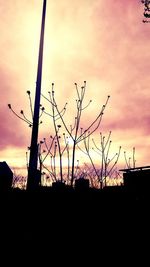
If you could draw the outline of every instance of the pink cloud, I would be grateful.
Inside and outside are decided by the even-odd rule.
[[[137,145],[142,156],[142,161],[146,160],[148,156],[149,122],[149,107],[150,99],[149,88],[150,80],[149,76],[150,62],[150,54],[149,25],[142,24],[143,14],[143,7],[140,1],[100,0],[80,0],[72,2],[65,0],[60,1],[56,0],[48,3],[46,26],[45,50],[43,76],[43,92],[49,91],[49,85],[54,81],[58,102],[62,105],[67,101],[69,102],[67,119],[69,124],[74,114],[72,101],[75,95],[74,82],[77,82],[82,85],[82,81],[87,80],[87,99],[93,99],[93,105],[90,111],[85,112],[83,120],[83,128],[94,118],[109,93],[111,96],[110,102],[106,110],[102,124],[104,131],[112,130],[116,140],[118,139],[121,145],[125,146],[134,139],[133,147]],[[28,146],[30,141],[30,132],[23,123],[14,118],[7,108],[7,104],[10,103],[19,111],[25,107],[28,114],[28,104],[25,93],[30,88],[33,96],[35,86],[39,32],[39,28],[41,17],[41,1],[35,1],[17,0],[15,1],[0,1],[0,7],[1,23],[0,27],[1,35],[0,47],[1,51],[0,76],[0,90],[1,96],[0,111],[0,125],[1,149],[5,149],[8,145],[17,147]],[[45,136],[52,129],[47,122],[43,126],[41,136]],[[139,142],[138,135],[143,137],[143,148]]]

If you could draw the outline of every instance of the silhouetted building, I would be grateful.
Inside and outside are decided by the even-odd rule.
[[[150,166],[145,166],[143,167],[139,167],[127,169],[121,170],[119,171],[123,171],[124,187],[131,191],[139,193],[148,193],[150,186]]]
[[[6,191],[11,189],[13,178],[13,173],[5,161],[4,162],[0,162],[0,191]]]
[[[75,181],[75,189],[77,190],[84,191],[89,189],[89,180],[88,179],[80,178],[76,180]]]

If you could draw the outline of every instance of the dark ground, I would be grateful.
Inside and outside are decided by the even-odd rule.
[[[10,250],[13,255],[12,260],[17,259],[19,254],[25,262],[29,258],[35,260],[43,259],[42,266],[62,266],[69,261],[69,266],[88,265],[84,262],[92,262],[91,266],[97,266],[95,260],[101,265],[102,261],[106,264],[108,260],[114,263],[120,258],[122,262],[119,266],[126,264],[130,265],[129,258],[135,260],[140,260],[141,256],[144,264],[149,248],[149,233],[150,229],[149,208],[149,199],[148,195],[138,195],[134,192],[127,192],[122,188],[108,188],[102,191],[94,191],[78,192],[67,190],[63,191],[51,190],[40,190],[34,193],[16,190],[5,193],[1,193],[0,199],[1,225],[0,231],[1,237],[1,255],[7,254],[6,260],[10,260],[9,256]],[[50,265],[44,265],[44,259],[48,259]],[[142,249],[146,255],[142,257]]]

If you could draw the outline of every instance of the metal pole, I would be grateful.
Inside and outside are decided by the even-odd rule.
[[[38,180],[39,174],[37,170],[38,160],[38,135],[39,121],[40,101],[41,90],[42,72],[43,57],[44,37],[45,26],[46,8],[47,0],[44,0],[43,3],[43,8],[42,19],[41,28],[40,41],[39,50],[38,65],[37,74],[36,89],[35,96],[34,109],[33,122],[31,140],[30,151],[29,166],[28,171],[27,190],[34,190],[38,183]]]

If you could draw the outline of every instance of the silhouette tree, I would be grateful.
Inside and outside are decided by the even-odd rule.
[[[132,157],[127,158],[127,154],[125,150],[124,152],[125,166],[125,168],[129,169],[130,168],[135,168],[136,161],[135,156],[135,147],[133,147],[132,152]]]
[[[78,144],[91,136],[99,127],[106,107],[110,96],[108,96],[105,103],[100,110],[97,116],[92,122],[91,124],[84,129],[81,126],[81,119],[83,110],[85,110],[89,106],[92,101],[91,99],[88,104],[84,106],[84,103],[83,105],[86,89],[86,81],[84,81],[84,87],[83,85],[79,91],[79,89],[77,83],[75,83],[75,87],[77,95],[76,104],[76,116],[75,116],[73,125],[68,126],[64,119],[64,115],[66,111],[67,102],[65,105],[63,109],[61,110],[60,111],[55,98],[54,84],[52,84],[52,88],[51,92],[47,92],[49,93],[49,99],[43,95],[42,96],[50,103],[52,110],[52,114],[49,113],[45,111],[44,112],[51,117],[52,117],[58,146],[60,160],[60,164],[61,182],[63,177],[62,172],[62,156],[66,148],[69,157],[68,142],[66,142],[66,144],[65,149],[61,150],[60,142],[59,139],[61,138],[58,134],[59,130],[61,126],[62,125],[56,126],[56,120],[61,120],[62,123],[66,131],[66,135],[65,133],[64,136],[65,138],[67,133],[69,138],[71,138],[73,144],[72,148],[71,179],[70,183],[72,187],[73,186],[75,170],[75,162],[76,148]],[[69,169],[68,167],[68,171],[69,173]],[[68,163],[69,165],[69,160]]]
[[[27,118],[26,114],[25,114],[24,110],[21,110],[20,113],[18,113],[13,109],[11,104],[8,104],[8,107],[14,115],[18,118],[23,121],[31,128],[33,127],[33,107],[32,102],[31,93],[29,90],[26,92],[28,96],[29,104],[30,118]],[[41,118],[43,114],[44,110],[42,106],[40,109],[40,113],[39,118]],[[28,171],[29,166],[28,162],[27,157],[28,156],[26,152],[27,169]],[[41,119],[39,122],[39,124],[42,124],[43,123]],[[28,148],[29,152],[31,148],[29,146]],[[39,144],[38,145],[39,147]]]
[[[8,107],[15,116],[28,124],[28,125],[31,129],[33,125],[33,108],[31,94],[29,90],[25,93],[27,93],[29,99],[29,103],[31,118],[28,119],[23,110],[20,111],[20,114],[18,113],[13,109],[11,104],[8,104]],[[41,110],[40,119],[44,111],[41,107]],[[40,121],[39,124],[42,124],[42,121]]]
[[[59,155],[59,173],[61,182],[65,181],[73,187],[74,180],[78,177],[82,177],[87,175],[85,169],[85,168],[79,166],[79,160],[75,161],[76,150],[77,148],[89,157],[93,169],[91,177],[89,170],[87,168],[88,175],[92,184],[94,185],[96,178],[100,184],[100,188],[107,184],[107,177],[112,177],[113,173],[117,171],[116,168],[120,155],[121,147],[119,147],[118,152],[111,157],[109,155],[112,142],[110,139],[111,137],[111,130],[107,138],[100,133],[100,146],[97,145],[93,137],[92,140],[94,147],[90,148],[90,141],[93,134],[99,127],[101,123],[105,108],[106,108],[110,96],[108,96],[105,103],[101,108],[96,118],[92,122],[91,124],[84,129],[81,126],[81,119],[83,110],[87,109],[92,101],[91,99],[86,106],[83,104],[86,90],[86,81],[83,86],[79,89],[77,83],[75,83],[75,87],[77,95],[76,104],[76,115],[74,118],[74,124],[69,126],[69,128],[64,118],[67,108],[67,102],[62,109],[59,109],[55,98],[54,84],[53,82],[51,92],[48,92],[50,98],[48,98],[43,95],[41,96],[50,104],[51,112],[47,112],[43,105],[40,105],[40,118],[44,114],[50,117],[53,123],[55,135],[54,136],[50,135],[48,142],[46,138],[43,138],[38,144],[38,149],[39,169],[40,173],[44,176],[48,172],[47,179],[51,177],[51,180],[55,182],[59,180],[58,174],[56,170],[56,156]],[[29,102],[31,117],[29,120],[22,109],[20,112],[20,114],[16,113],[10,104],[7,105],[14,115],[28,124],[30,128],[33,126],[33,111],[31,95],[30,91],[27,91]],[[100,159],[100,164],[98,168],[91,155],[91,149],[99,155]],[[67,175],[65,178],[65,174],[63,171],[63,165],[62,163],[65,152],[67,159]],[[131,157],[127,162],[126,152],[124,152],[125,159],[127,167],[131,167],[130,160],[131,162]],[[133,148],[133,166],[135,166],[135,148]],[[49,156],[50,158],[49,162],[51,163],[47,167],[46,161]],[[27,170],[28,168],[28,152],[26,152]],[[73,146],[70,148],[69,142],[71,138]],[[66,131],[61,134],[61,128],[64,128]],[[83,143],[84,149],[81,148],[80,143]],[[30,147],[28,147],[28,151],[30,151]],[[40,120],[40,125],[42,122]]]
[[[89,135],[87,139],[85,135],[84,144],[84,146],[85,150],[84,150],[79,147],[80,150],[89,157],[91,163],[94,171],[95,173],[95,178],[97,177],[98,180],[100,184],[100,187],[102,190],[104,182],[106,187],[107,183],[107,177],[111,177],[116,170],[115,169],[119,159],[121,149],[121,145],[119,148],[117,153],[110,157],[109,155],[112,142],[110,139],[111,135],[111,131],[110,130],[108,137],[103,136],[101,132],[100,133],[100,146],[97,145],[93,138],[92,137],[92,141],[94,145],[95,146],[91,148],[99,155],[100,159],[100,166],[97,168],[96,164],[95,164],[90,152],[91,151],[90,144],[90,137]]]
[[[55,140],[56,138],[55,147],[55,157],[53,157],[55,161],[56,154],[56,150],[58,149],[59,159],[60,177],[61,182],[63,182],[63,175],[62,158],[64,153],[68,146],[68,143],[66,142],[65,145],[62,149],[60,140],[61,138],[60,131],[61,125],[56,123],[58,122],[57,121],[63,117],[66,111],[67,102],[61,111],[59,112],[56,107],[56,105],[54,93],[54,84],[52,84],[52,88],[51,92],[48,92],[49,96],[49,99],[43,95],[42,95],[51,105],[51,113],[46,112],[44,108],[44,113],[50,117],[52,118],[55,134]],[[65,141],[66,141],[65,136],[64,137]]]

